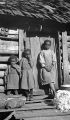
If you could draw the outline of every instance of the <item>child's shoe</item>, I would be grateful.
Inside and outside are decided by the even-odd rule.
[[[29,94],[30,92],[29,99],[31,102],[33,99],[33,89],[30,89],[30,90]]]
[[[33,96],[32,93],[29,97],[29,101],[33,101]]]
[[[29,101],[30,99],[29,94],[26,98],[26,101]]]

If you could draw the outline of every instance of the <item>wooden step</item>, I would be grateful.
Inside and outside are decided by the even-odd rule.
[[[66,113],[62,113],[62,112],[54,108],[55,109],[50,109],[42,110],[44,109],[40,110],[36,110],[26,111],[17,111],[16,109],[14,116],[16,116],[14,117],[18,119],[21,118],[28,118],[41,117],[53,117],[57,116],[55,117],[60,116],[66,116],[70,115],[70,111]]]

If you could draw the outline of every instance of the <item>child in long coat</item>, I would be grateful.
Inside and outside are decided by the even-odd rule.
[[[26,49],[25,51],[24,49],[23,56],[20,62],[21,70],[21,88],[24,92],[25,91],[26,96],[26,100],[33,100],[33,90],[34,86],[33,73],[32,69],[33,65],[33,62],[31,56],[31,50],[30,49]]]
[[[21,72],[21,70],[18,64],[17,63],[18,61],[16,60],[18,60],[16,56],[12,55],[9,59],[10,65],[9,64],[5,72],[4,77],[5,75],[5,80],[7,89],[7,93],[8,95],[12,93],[13,91],[14,94],[18,94],[19,84],[19,80]]]
[[[50,49],[51,45],[51,41],[50,40],[45,40],[44,42],[43,49],[40,53],[39,56],[39,62],[41,67],[40,72],[41,79],[41,83],[44,87],[44,85],[49,85],[52,91],[53,97],[51,98],[54,98],[55,94],[55,81],[56,75],[55,71],[56,59],[54,52]],[[50,99],[50,96],[49,97]]]

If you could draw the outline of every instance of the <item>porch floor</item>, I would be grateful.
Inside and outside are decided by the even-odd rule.
[[[70,120],[70,111],[63,113],[59,110],[57,110],[55,105],[53,104],[53,100],[51,99],[46,99],[47,97],[48,96],[44,94],[40,95],[42,94],[38,95],[40,94],[36,95],[34,95],[34,100],[32,101],[25,102],[25,104],[22,108],[14,109],[0,109],[0,120],[66,120]],[[6,117],[3,119],[2,118],[3,114],[4,116],[6,113]]]

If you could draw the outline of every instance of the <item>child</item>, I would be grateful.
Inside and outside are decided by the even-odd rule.
[[[52,94],[54,94],[48,97],[50,98],[54,98],[55,94],[55,85],[54,87],[55,81],[55,72],[54,68],[55,70],[56,58],[54,52],[50,49],[51,45],[51,41],[49,40],[45,40],[44,42],[43,49],[40,53],[39,58],[39,62],[41,66],[40,73],[41,78],[41,82],[43,86],[48,85],[49,85],[51,90],[52,90]]]
[[[24,49],[24,53],[23,57],[20,62],[21,70],[21,88],[23,91],[24,92],[25,90],[26,96],[26,100],[28,101],[29,100],[33,100],[33,93],[34,83],[33,78],[33,74],[32,70],[33,64],[31,56],[31,50],[30,49],[26,49],[25,51]]]
[[[5,80],[7,87],[7,94],[9,95],[13,92],[15,92],[13,93],[17,95],[18,94],[19,84],[20,70],[20,68],[18,64],[17,65],[18,60],[16,56],[12,55],[9,59],[10,65],[9,64],[6,70],[4,76],[5,74]]]

